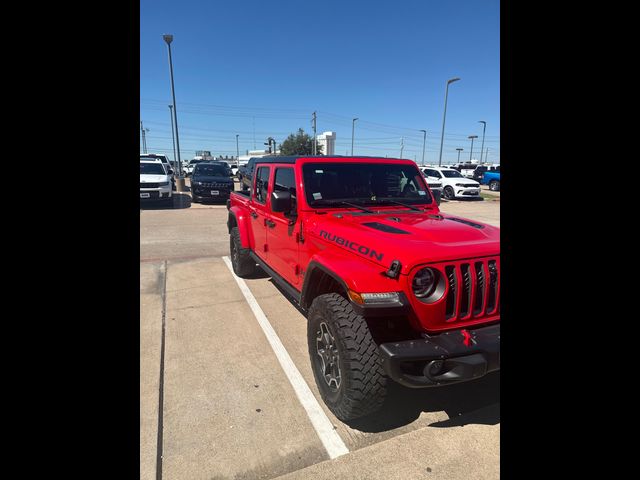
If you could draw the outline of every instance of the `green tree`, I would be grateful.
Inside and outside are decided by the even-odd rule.
[[[313,137],[305,133],[303,129],[299,128],[297,134],[290,134],[280,147],[280,155],[313,155]],[[321,154],[321,145],[317,145],[317,154]]]

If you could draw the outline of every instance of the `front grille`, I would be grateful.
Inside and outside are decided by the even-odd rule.
[[[140,188],[157,188],[160,186],[159,183],[155,183],[151,182],[143,183],[141,181],[140,185]]]
[[[499,257],[468,261],[444,265],[444,270],[448,285],[445,307],[445,317],[448,322],[459,320],[468,320],[488,315],[496,315],[500,309],[499,301],[500,297],[500,268]]]
[[[227,187],[213,187],[197,186],[194,191],[199,194],[210,195],[212,190],[216,190],[217,191],[221,194],[226,194],[230,192],[230,189]]]
[[[207,188],[228,189],[230,189],[231,185],[227,183],[202,183],[198,185],[198,187]]]
[[[442,184],[440,183],[434,183],[432,184],[428,184],[430,188],[441,188],[442,186]]]

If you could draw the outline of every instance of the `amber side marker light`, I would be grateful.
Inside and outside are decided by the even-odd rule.
[[[361,305],[384,304],[395,304],[400,303],[399,292],[367,293],[363,293],[361,294],[352,290],[348,290],[348,294],[350,299],[356,303]]]

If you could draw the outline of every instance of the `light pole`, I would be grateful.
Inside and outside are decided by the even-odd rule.
[[[143,126],[143,122],[141,120],[140,124],[142,139],[143,149],[143,153],[147,154],[146,137],[145,133],[150,130],[147,128],[146,130]]]
[[[354,136],[355,122],[360,118],[353,118],[352,121],[352,133],[351,152],[351,156],[353,156],[354,152]]]
[[[239,134],[236,134],[237,153],[236,163],[237,163],[239,167],[239,145],[238,141],[239,137]]]
[[[168,105],[170,111],[170,115],[172,132],[172,138],[174,157],[174,162],[176,169],[177,167],[177,158],[176,154],[175,135],[174,130],[173,111],[173,107],[172,105]],[[177,173],[178,177],[183,172],[179,171]]]
[[[317,155],[317,140],[316,123],[317,119],[316,118],[316,112],[314,111],[312,115],[312,125],[314,134],[313,141],[313,156]]]
[[[441,166],[442,154],[443,143],[445,127],[446,115],[448,92],[449,84],[450,84],[461,79],[457,77],[447,80],[446,86],[445,99],[444,107],[443,124],[441,136],[441,141],[439,157],[439,166]]]
[[[402,136],[401,141],[400,157],[401,159],[403,158],[402,155],[404,147],[404,136],[403,138]]]
[[[177,111],[175,96],[172,60],[171,49],[170,45],[173,40],[173,35],[169,34],[164,34],[163,38],[168,47],[168,54],[170,70],[170,77],[172,96],[173,113],[175,129],[175,133],[176,149],[179,175],[176,181],[176,191],[180,192],[184,191],[184,179],[182,176],[182,168],[180,155],[179,138],[178,132]]]
[[[481,155],[480,164],[482,164],[482,162],[484,147],[485,134],[486,126],[486,121],[480,121],[477,123],[482,123],[483,125],[483,133],[481,151]]]
[[[424,162],[425,160],[425,155],[426,137],[426,130],[421,130],[419,131],[423,132],[423,143],[422,162],[422,166],[426,165],[425,164]]]
[[[479,138],[478,137],[477,135],[471,135],[467,138],[471,139],[471,143],[470,160],[469,159],[470,163],[472,159],[473,146],[473,142],[475,138]]]
[[[460,162],[460,154],[462,150],[463,152],[463,148],[456,148],[456,149],[458,152],[458,165]]]

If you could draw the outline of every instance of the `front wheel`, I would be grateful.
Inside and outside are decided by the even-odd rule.
[[[499,181],[493,180],[489,183],[489,189],[492,191],[499,191],[500,189],[500,185]]]
[[[382,407],[387,391],[387,377],[382,366],[379,350],[363,317],[355,313],[348,300],[336,293],[319,295],[310,306],[308,317],[308,348],[315,380],[323,400],[329,409],[342,421],[348,421],[374,413]]]
[[[453,200],[455,197],[455,193],[453,188],[449,186],[448,186],[444,188],[443,192],[445,199],[449,200]]]

